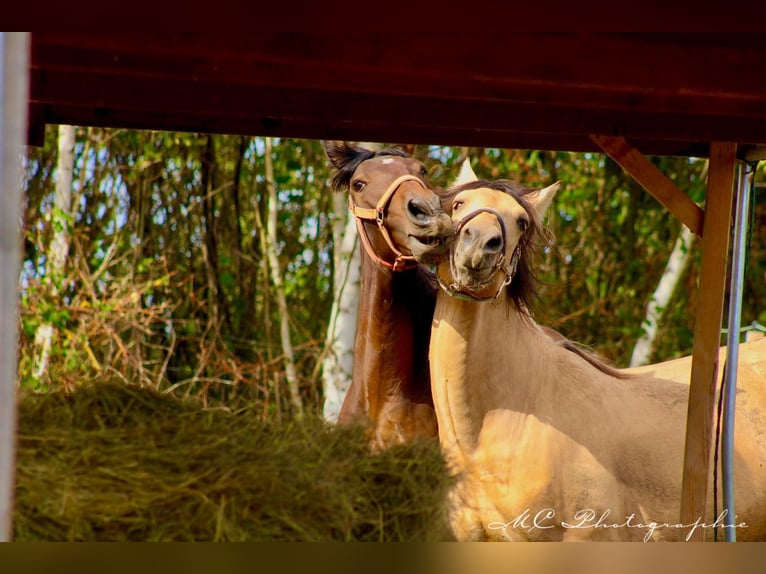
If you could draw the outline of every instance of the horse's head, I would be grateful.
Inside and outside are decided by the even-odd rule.
[[[363,241],[370,244],[371,256],[385,266],[397,270],[418,262],[429,263],[448,249],[447,242],[453,231],[452,221],[442,207],[440,198],[427,183],[427,170],[422,163],[402,150],[392,148],[377,152],[335,141],[324,141],[323,145],[328,158],[337,171],[332,182],[335,190],[348,190],[350,207],[357,219],[366,222],[360,229]]]
[[[534,295],[534,275],[531,265],[531,252],[539,242],[542,226],[541,221],[559,186],[558,182],[544,189],[527,188],[509,180],[473,180],[450,189],[452,218],[456,226],[455,237],[448,257],[439,265],[438,274],[442,285],[453,295],[465,295],[475,299],[491,299],[500,295],[504,287],[508,286],[511,299],[519,306],[529,306]]]

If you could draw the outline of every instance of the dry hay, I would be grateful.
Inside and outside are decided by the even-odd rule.
[[[449,482],[436,441],[420,442],[373,455],[367,451],[359,429],[339,429],[313,418],[279,424],[262,424],[247,408],[233,413],[220,409],[202,409],[199,405],[135,387],[104,382],[82,386],[72,393],[22,394],[19,407],[18,460],[14,525],[15,541],[429,541],[445,539],[443,501]]]

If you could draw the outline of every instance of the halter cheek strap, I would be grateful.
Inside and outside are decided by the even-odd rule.
[[[507,265],[505,263],[505,251],[500,256],[494,266],[493,271],[490,275],[490,280],[472,289],[460,286],[455,279],[456,275],[454,264],[454,259],[451,255],[449,259],[452,283],[447,286],[437,274],[440,285],[448,294],[459,299],[479,301],[498,298],[501,293],[512,281],[517,269],[520,256],[520,251],[517,245]],[[488,213],[496,217],[501,230],[501,244],[504,250],[506,243],[506,226],[500,213],[490,208],[481,208],[470,213],[458,223],[455,233],[456,238],[466,224],[481,213]],[[484,296],[480,294],[481,290],[488,285],[494,277],[494,271],[499,269],[505,274],[505,278],[493,295]]]
[[[349,209],[355,217],[358,232],[365,250],[372,259],[382,266],[395,272],[410,269],[416,266],[417,262],[413,255],[405,255],[395,245],[386,224],[386,213],[393,196],[403,183],[407,181],[415,181],[425,189],[427,188],[423,181],[414,175],[403,175],[392,182],[381,197],[374,209],[358,207],[354,204],[351,196],[349,194]],[[375,252],[362,220],[375,221],[389,247],[395,256],[395,261],[392,263],[383,259]]]

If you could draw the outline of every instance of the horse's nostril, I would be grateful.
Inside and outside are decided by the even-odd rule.
[[[495,252],[500,250],[502,247],[502,241],[500,237],[495,236],[489,239],[485,244],[485,248],[489,251]]]
[[[407,204],[407,208],[411,216],[419,220],[424,220],[431,216],[432,212],[426,204],[420,201],[415,199],[410,199]]]

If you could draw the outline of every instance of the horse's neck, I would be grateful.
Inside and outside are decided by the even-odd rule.
[[[359,390],[369,415],[374,419],[380,407],[389,395],[399,393],[408,398],[430,402],[429,375],[427,365],[427,350],[431,318],[436,295],[429,292],[426,285],[415,270],[393,273],[374,262],[363,251],[361,289],[356,339],[353,383]]]
[[[532,319],[522,314],[514,307],[508,308],[503,294],[498,300],[482,302],[462,301],[441,292],[438,297],[433,326],[430,353],[434,399],[442,442],[453,444],[458,443],[461,451],[472,450],[478,437],[484,417],[488,411],[499,407],[521,412],[534,412],[538,405],[543,405],[555,391],[556,382],[549,386],[549,375],[554,370],[550,363],[568,359]]]

